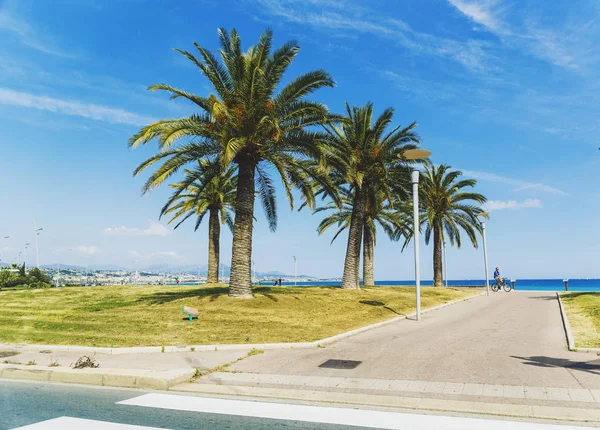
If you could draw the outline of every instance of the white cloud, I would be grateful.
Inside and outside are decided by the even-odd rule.
[[[511,8],[507,3],[496,0],[446,0],[468,19],[486,29],[500,38],[503,43],[513,48],[524,50],[532,56],[549,63],[570,70],[580,71],[588,66],[596,64],[600,61],[600,57],[596,48],[596,39],[600,36],[598,14],[591,12],[592,16],[585,12],[579,13],[576,21],[568,20],[568,14],[561,9],[560,20],[553,20],[551,16],[543,17],[538,10],[528,9],[526,4],[516,2]]]
[[[505,183],[517,187],[512,191],[532,190],[532,189],[558,195],[567,195],[564,191],[542,183],[533,183],[512,178],[503,177],[492,173],[467,170],[463,170],[464,175],[475,179],[494,182]]]
[[[74,251],[90,256],[96,255],[102,251],[96,246],[89,246],[81,245],[74,248],[73,249]]]
[[[130,255],[138,260],[151,261],[162,261],[165,257],[169,259],[177,260],[181,261],[186,259],[185,257],[173,251],[162,251],[147,253],[142,253],[138,251],[134,250],[128,250],[129,255]]]
[[[525,201],[519,202],[515,200],[502,201],[500,200],[491,200],[485,203],[482,207],[487,211],[491,211],[507,209],[535,208],[542,208],[542,202],[538,199],[526,199]]]
[[[420,32],[415,30],[405,22],[371,10],[364,6],[366,2],[360,5],[347,1],[309,1],[301,2],[294,0],[258,0],[263,12],[287,21],[310,26],[322,31],[328,31],[328,35],[350,37],[356,37],[357,33],[368,34],[389,39],[417,53],[452,59],[469,69],[477,71],[482,71],[488,67],[486,64],[487,54],[484,49],[488,42],[477,40],[461,41]]]
[[[498,9],[498,0],[478,0],[474,1],[466,0],[448,0],[450,4],[451,4],[463,14],[477,24],[481,25],[493,31],[504,35],[507,31],[504,24],[500,19]]]
[[[170,251],[160,251],[162,252],[157,252],[150,255],[157,256],[163,256],[174,257],[178,257],[178,255],[176,252]]]
[[[154,118],[141,115],[118,108],[114,108],[90,103],[84,103],[72,100],[63,100],[55,98],[35,95],[4,88],[0,88],[0,104],[23,107],[80,117],[117,124],[125,124],[141,126],[154,122]]]
[[[169,234],[170,230],[163,225],[157,222],[149,220],[147,229],[134,228],[123,226],[113,228],[109,227],[104,229],[104,233],[109,235],[132,236],[165,236]]]
[[[53,46],[48,42],[49,36],[40,37],[29,23],[17,16],[6,8],[2,8],[0,11],[0,31],[10,32],[23,44],[44,53],[57,56],[66,57],[72,57],[72,55]]]

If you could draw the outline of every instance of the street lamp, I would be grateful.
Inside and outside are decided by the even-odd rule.
[[[485,275],[485,279],[487,295],[489,296],[490,294],[489,280],[488,271],[487,248],[486,237],[486,222],[482,220],[482,233],[483,239],[484,255]],[[484,212],[477,215],[478,216],[487,219],[490,213],[488,212]]]
[[[30,244],[31,243],[26,243],[24,246],[24,269],[26,272],[27,255],[26,249],[27,249]]]
[[[256,273],[255,262],[256,261],[252,260],[253,271],[254,277],[254,282],[257,282]]]
[[[297,257],[295,256],[293,256],[294,262],[294,286],[297,286]]]
[[[446,243],[444,240],[443,244],[444,262],[444,275],[446,289],[448,286],[447,267],[447,262],[446,247]]]
[[[420,171],[414,168],[411,174],[411,180],[413,187],[413,212],[414,230],[413,234],[414,246],[415,270],[416,298],[416,320],[419,321],[420,319],[421,308],[420,303],[420,270],[419,247],[419,208],[418,187]],[[426,159],[432,154],[431,151],[420,149],[411,149],[399,154],[398,157],[407,160],[413,160],[413,161]]]
[[[37,228],[35,220],[33,220],[34,230],[35,239],[36,251],[36,262],[38,270],[39,268],[39,254],[38,241],[38,237],[43,230],[43,228]]]

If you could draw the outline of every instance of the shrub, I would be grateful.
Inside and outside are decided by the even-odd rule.
[[[42,283],[49,284],[51,284],[51,281],[47,274],[43,272],[39,269],[38,268],[34,268],[29,271],[29,272],[28,276]]]
[[[17,272],[6,269],[0,269],[0,288],[12,288],[17,287],[38,289],[43,288],[49,288],[52,286],[51,281],[45,273],[38,269],[36,268],[30,270],[28,275],[24,275],[24,271],[20,270]]]

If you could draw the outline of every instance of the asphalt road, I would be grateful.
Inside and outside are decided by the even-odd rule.
[[[245,429],[253,430],[264,429],[301,429],[342,430],[350,427],[337,425],[307,423],[259,418],[163,409],[117,404],[115,403],[137,397],[147,393],[136,390],[124,390],[23,382],[0,380],[0,430],[7,430],[43,422],[65,416],[103,422],[128,424],[153,428],[206,430]],[[66,427],[51,427],[66,430]],[[106,427],[100,423],[98,428]]]
[[[263,354],[246,359],[232,366],[229,370],[246,372],[312,376],[335,376],[361,378],[411,380],[527,386],[600,389],[600,358],[594,354],[568,352],[557,301],[554,292],[513,292],[492,293],[491,297],[481,296],[422,315],[422,321],[404,320],[345,339],[325,348],[311,349],[268,350]],[[330,359],[354,360],[362,363],[355,368],[348,370],[322,368],[318,366]]]

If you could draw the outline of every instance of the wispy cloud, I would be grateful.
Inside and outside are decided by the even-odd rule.
[[[91,256],[96,255],[102,252],[100,248],[96,246],[92,245],[77,245],[79,246],[67,247],[49,248],[51,252],[68,253],[74,253],[81,254],[87,256]]]
[[[74,248],[73,249],[74,251],[90,256],[97,255],[95,254],[101,253],[101,249],[96,246],[91,246],[81,245]]]
[[[174,251],[162,251],[147,253],[142,253],[136,250],[128,250],[129,255],[130,255],[138,260],[162,260],[166,258],[169,259],[181,261],[186,260],[186,258],[178,253]]]
[[[485,203],[482,207],[487,211],[494,211],[506,209],[538,208],[543,208],[542,202],[538,199],[527,199],[521,202],[514,200],[503,201],[499,200],[491,200]]]
[[[149,221],[146,229],[135,228],[123,226],[111,228],[113,227],[104,228],[104,233],[109,235],[132,236],[165,236],[169,234],[170,230],[163,225],[157,222],[153,221]]]
[[[390,40],[418,54],[447,58],[461,64],[471,70],[482,71],[488,68],[487,60],[488,54],[485,49],[488,43],[482,40],[459,40],[437,36],[417,31],[405,22],[374,11],[365,6],[367,3],[358,4],[348,1],[319,1],[313,0],[300,2],[296,0],[258,0],[262,12],[287,21],[310,26],[321,31],[326,31],[330,34],[346,37],[354,37],[358,34],[367,34]]]
[[[84,103],[72,100],[63,100],[55,98],[35,95],[4,88],[0,88],[0,104],[23,107],[73,116],[77,116],[99,121],[103,121],[115,124],[126,124],[140,126],[146,125],[155,121],[155,119],[122,109],[89,103]]]
[[[449,0],[447,1],[468,19],[476,24],[481,26],[501,39],[503,43],[514,48],[524,50],[530,55],[554,65],[571,70],[580,71],[600,61],[600,56],[596,47],[599,34],[600,22],[597,15],[592,16],[580,14],[575,21],[568,20],[566,13],[560,13],[562,21],[548,19],[547,16],[543,22],[538,10],[529,9],[521,3],[508,4],[497,0]]]
[[[72,57],[73,55],[51,44],[47,35],[43,36],[38,35],[36,31],[32,25],[26,21],[20,18],[12,11],[3,6],[0,10],[0,32],[8,32],[12,34],[23,44],[41,52],[52,55],[64,57]]]
[[[448,0],[450,4],[454,6],[459,11],[475,23],[481,25],[482,25],[490,30],[500,34],[508,34],[509,32],[501,17],[502,12],[501,3],[497,0]]]
[[[513,191],[532,190],[536,190],[557,195],[567,195],[564,191],[542,183],[534,183],[511,178],[504,177],[493,173],[467,170],[463,170],[463,174],[465,175],[479,180],[503,183],[517,187],[513,189]]]

